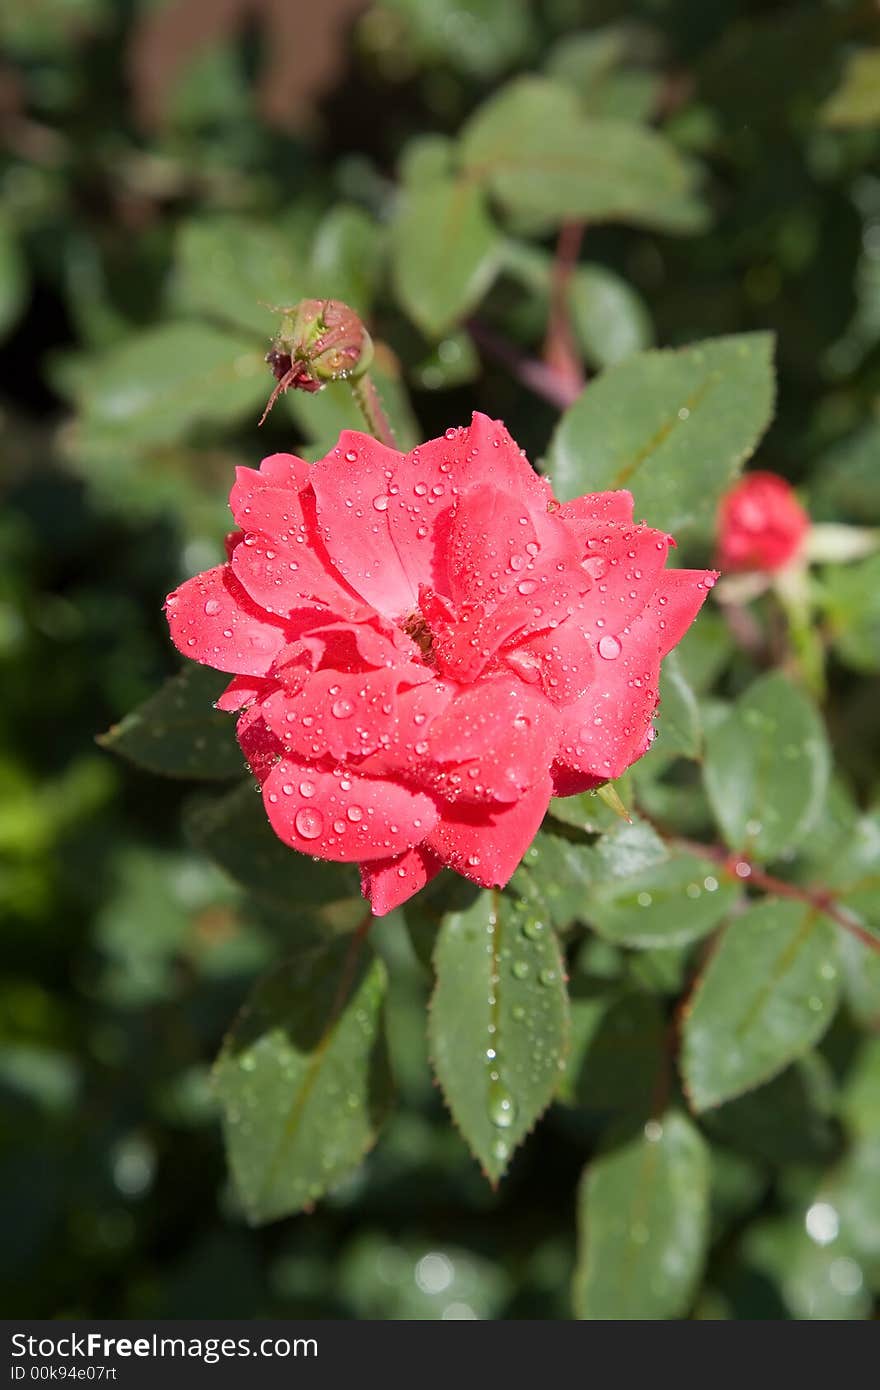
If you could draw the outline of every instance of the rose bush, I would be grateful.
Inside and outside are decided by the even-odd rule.
[[[769,472],[754,472],[747,475],[722,498],[718,518],[718,563],[721,570],[774,572],[785,567],[799,553],[809,528],[809,518],[790,485],[784,478]]]
[[[280,838],[295,849],[328,860],[357,862],[375,914],[385,914],[415,893],[445,864],[481,886],[506,884],[542,821],[552,795],[580,793],[621,775],[651,744],[661,661],[690,625],[716,576],[708,571],[665,569],[670,536],[633,519],[632,494],[615,490],[559,504],[502,425],[476,413],[472,422],[403,455],[358,432],[345,431],[330,454],[312,466],[287,453],[264,458],[259,470],[240,469],[229,502],[238,530],[229,537],[229,561],[188,581],[168,597],[166,608],[173,641],[184,655],[234,675],[218,707],[238,712],[238,740],[261,787],[269,820]]]

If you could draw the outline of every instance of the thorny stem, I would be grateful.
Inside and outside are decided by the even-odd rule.
[[[794,884],[769,874],[758,865],[741,854],[730,853],[726,848],[712,844],[706,844],[675,836],[662,836],[667,843],[700,857],[714,861],[727,876],[738,882],[748,882],[773,895],[801,902],[820,912],[853,935],[869,948],[880,952],[880,938],[867,929],[836,902],[833,893],[826,888]]]
[[[552,271],[548,323],[543,352],[544,363],[573,391],[579,394],[587,382],[572,325],[569,304],[569,295],[572,278],[578,262],[585,228],[582,221],[564,222],[559,234]]]
[[[393,429],[383,407],[377,390],[368,372],[360,377],[350,381],[353,397],[363,416],[370,433],[386,446],[393,449],[398,446]]]

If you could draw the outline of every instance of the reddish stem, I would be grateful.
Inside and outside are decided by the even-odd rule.
[[[567,409],[580,393],[580,388],[574,388],[553,369],[545,363],[521,353],[512,344],[477,320],[471,320],[468,326],[471,337],[482,352],[507,368],[516,380],[560,410]]]
[[[586,383],[586,379],[571,320],[569,305],[570,284],[578,262],[585,229],[583,222],[567,222],[562,225],[558,239],[552,272],[548,323],[543,352],[544,362],[573,394],[579,394]]]
[[[720,846],[703,844],[685,838],[665,836],[666,841],[695,855],[715,861],[727,876],[740,883],[746,881],[773,895],[801,902],[824,914],[871,949],[880,951],[880,936],[876,936],[853,917],[836,901],[831,891],[824,888],[793,884],[772,875],[741,854],[735,854]]]

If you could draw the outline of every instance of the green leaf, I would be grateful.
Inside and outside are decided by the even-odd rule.
[[[309,297],[319,298],[324,297],[341,300],[363,316],[372,306],[381,270],[383,249],[382,239],[376,222],[361,209],[353,205],[339,204],[329,211],[316,230],[311,247],[311,260],[307,280]]]
[[[195,805],[188,814],[186,828],[192,842],[260,901],[278,911],[293,914],[299,909],[329,906],[363,911],[355,869],[350,865],[316,861],[291,849],[278,839],[271,827],[254,783],[249,780],[224,796]]]
[[[875,554],[858,563],[828,567],[823,573],[821,601],[835,650],[842,661],[855,670],[868,673],[880,670],[880,554]]]
[[[840,1099],[840,1112],[851,1134],[861,1137],[880,1139],[880,1034],[863,1040],[848,1071]]]
[[[5,216],[0,215],[0,334],[4,334],[16,321],[23,306],[27,290],[27,269],[13,227]]]
[[[593,885],[585,912],[586,919],[602,936],[616,944],[643,948],[686,945],[705,936],[721,922],[736,901],[739,891],[736,885],[718,881],[716,864],[689,854],[677,854],[664,862]]]
[[[631,120],[649,120],[656,110],[663,80],[659,74],[643,69],[619,70],[628,56],[645,57],[650,51],[650,36],[639,32],[636,26],[621,24],[564,37],[552,50],[545,66],[550,75],[568,83],[576,93],[583,111],[596,116],[621,116]]]
[[[172,777],[217,779],[240,778],[245,770],[245,761],[235,737],[235,720],[231,715],[214,710],[213,705],[229,681],[229,675],[192,663],[177,675],[167,680],[160,690],[97,740],[102,746],[151,771]]]
[[[810,479],[810,514],[816,521],[831,520],[869,524],[880,524],[880,469],[876,466],[880,453],[880,421],[872,419],[858,430],[842,439],[832,448],[822,454]]]
[[[517,62],[534,37],[534,22],[529,6],[512,5],[506,0],[469,0],[466,6],[458,0],[386,0],[383,9],[387,15],[399,16],[405,23],[403,45],[408,66],[416,55],[422,62],[449,64],[458,73],[489,80],[498,72]]]
[[[391,1084],[382,1028],[385,970],[381,962],[367,957],[363,941],[356,936],[332,941],[281,966],[257,986],[223,1045],[215,1070],[215,1085],[222,1103],[230,1164],[250,1222],[257,1224],[305,1209],[356,1168],[373,1142],[390,1101]]]
[[[704,207],[694,194],[694,169],[660,133],[623,120],[583,117],[575,92],[546,78],[522,77],[505,86],[478,109],[463,130],[459,155],[465,171],[484,182],[502,205],[515,215],[537,216],[551,225],[565,220],[622,221],[680,232],[697,231],[704,223]]]
[[[572,1042],[557,1097],[562,1103],[590,1111],[611,1114],[622,1112],[645,1119],[664,1060],[664,1020],[659,1001],[645,994],[628,992],[613,984],[597,990],[594,982],[574,978],[570,989]]]
[[[658,753],[664,757],[677,754],[692,759],[699,758],[702,747],[702,721],[696,697],[685,675],[677,651],[672,651],[663,661],[660,674],[660,700],[657,719],[657,737],[647,756]]]
[[[626,281],[612,271],[598,264],[583,264],[576,269],[570,283],[569,298],[573,327],[587,362],[596,369],[609,367],[652,345],[654,334],[650,316],[644,301]]]
[[[823,722],[808,697],[784,675],[774,671],[754,682],[724,719],[707,730],[704,778],[706,790],[725,840],[733,850],[768,861],[799,843],[820,813],[828,785],[829,751]]]
[[[554,927],[561,932],[583,916],[595,858],[593,850],[588,846],[570,841],[547,831],[539,831],[511,881],[511,891],[519,893],[532,910],[545,912]]]
[[[435,948],[436,985],[431,1005],[429,1036],[434,1069],[455,1122],[491,1182],[503,1176],[513,1152],[554,1096],[568,1043],[568,1006],[562,959],[552,930],[530,912],[518,909],[509,897],[494,892],[482,894],[469,909],[445,917]]]
[[[709,522],[719,499],[753,451],[771,418],[774,394],[771,335],[758,333],[712,339],[685,349],[652,351],[636,355],[600,374],[562,416],[550,444],[547,463],[558,497],[565,499],[605,489],[628,488],[634,493],[637,517],[645,517],[651,525],[677,533],[694,522]]]
[[[573,796],[551,799],[550,813],[555,820],[591,834],[596,834],[619,827],[621,823],[619,814],[600,797],[597,792],[588,792]],[[629,808],[632,804],[632,786],[629,774],[625,774],[611,785],[624,805]]]
[[[826,917],[807,904],[770,898],[749,909],[727,927],[688,1004],[683,1036],[682,1068],[684,1083],[693,1108],[698,1112],[716,1106],[769,1080],[812,1046],[826,1030],[836,1009],[839,987],[836,929]]]
[[[773,1166],[821,1161],[832,1151],[838,1139],[832,1122],[834,1099],[833,1086],[827,1066],[819,1054],[811,1051],[769,1082],[706,1113],[702,1123],[707,1131],[732,1147]]]
[[[466,331],[462,330],[445,336],[432,346],[427,356],[408,368],[409,377],[419,388],[432,391],[450,389],[473,381],[480,375],[481,365],[476,349],[471,338]]]
[[[490,286],[498,265],[500,238],[488,214],[483,191],[477,184],[463,179],[446,179],[404,190],[393,228],[393,272],[397,293],[404,309],[429,337],[439,337],[462,320],[480,301]]]
[[[836,129],[849,129],[859,127],[880,125],[880,48],[863,48],[850,56],[840,85],[823,106],[820,114],[822,123]]]
[[[210,217],[185,222],[178,234],[176,250],[175,304],[186,313],[204,314],[216,321],[252,333],[266,351],[279,318],[272,308],[293,305],[310,290],[304,271],[303,247],[290,233],[267,222],[249,222],[227,217]]]
[[[871,1315],[871,1300],[862,1269],[853,1257],[850,1245],[840,1240],[823,1244],[813,1241],[805,1225],[805,1213],[799,1212],[796,1219],[775,1218],[752,1224],[746,1230],[742,1244],[743,1254],[755,1279],[755,1273],[777,1284],[785,1308],[792,1318],[817,1321],[870,1319]]]
[[[79,363],[73,388],[80,413],[77,430],[100,444],[119,439],[127,448],[176,442],[195,424],[228,425],[253,412],[255,423],[272,381],[263,359],[264,353],[254,340],[203,324],[176,322],[150,328],[118,345],[101,357]]]
[[[708,1228],[709,1160],[707,1148],[698,1131],[684,1115],[673,1111],[637,1130],[610,1134],[605,1151],[586,1167],[578,1192],[579,1253],[573,1288],[575,1316],[591,1320],[642,1320],[680,1317],[687,1313],[703,1263]]]
[[[630,824],[615,818],[610,829],[598,842],[595,848],[597,858],[596,877],[601,880],[623,879],[660,864],[669,859],[669,851],[659,836],[648,823],[634,817]]]

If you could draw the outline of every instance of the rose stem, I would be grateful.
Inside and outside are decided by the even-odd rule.
[[[363,416],[370,433],[386,446],[393,449],[398,446],[393,429],[381,403],[378,392],[369,374],[365,374],[357,379],[350,381],[353,397]]]

